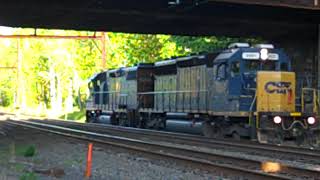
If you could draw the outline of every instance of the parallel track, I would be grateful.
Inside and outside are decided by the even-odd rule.
[[[155,141],[168,142],[176,144],[193,146],[196,147],[202,147],[210,149],[215,149],[231,151],[236,152],[240,152],[253,155],[276,158],[283,160],[303,163],[305,164],[316,165],[320,166],[320,151],[311,149],[302,148],[290,146],[279,146],[267,144],[261,144],[248,141],[231,141],[219,140],[210,138],[206,138],[202,136],[198,136],[186,134],[168,132],[130,128],[118,126],[95,124],[87,124],[65,121],[53,120],[49,120],[45,122],[47,123],[67,127],[87,130],[101,133],[105,133],[117,136],[124,136],[129,137],[148,139]],[[44,122],[42,121],[33,120],[36,122]]]
[[[279,172],[275,174],[271,174],[265,173],[260,170],[261,166],[261,161],[247,159],[238,157],[206,152],[202,151],[174,146],[167,144],[160,144],[156,141],[149,141],[105,134],[84,130],[85,128],[80,129],[79,126],[75,128],[74,127],[70,128],[54,125],[44,123],[23,121],[6,121],[10,124],[31,128],[43,131],[62,135],[72,137],[79,139],[87,140],[119,147],[149,154],[160,156],[164,158],[172,159],[184,162],[184,163],[191,164],[202,169],[219,171],[224,172],[225,175],[229,174],[251,179],[302,179],[300,178],[309,179],[316,179],[320,172],[306,169],[303,169],[291,166],[286,166]]]

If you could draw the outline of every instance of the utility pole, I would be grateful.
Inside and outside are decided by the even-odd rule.
[[[16,109],[19,110],[20,110],[22,103],[22,87],[21,89],[22,83],[21,79],[22,75],[22,59],[21,44],[20,39],[17,39],[17,83],[16,102]]]
[[[102,32],[101,36],[102,50],[102,62],[101,66],[104,71],[106,68],[106,41],[105,32]]]

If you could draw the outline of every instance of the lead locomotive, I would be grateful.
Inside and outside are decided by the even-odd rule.
[[[256,139],[260,142],[282,143],[285,138],[294,138],[298,143],[307,142],[316,145],[319,135],[320,124],[317,117],[318,111],[318,90],[309,88],[296,89],[296,82],[295,73],[291,71],[291,65],[288,57],[281,49],[274,49],[273,45],[266,44],[256,45],[251,47],[245,43],[236,43],[229,46],[229,48],[221,52],[183,57],[162,61],[152,64],[140,64],[134,67],[116,69],[103,72],[94,76],[89,83],[91,95],[87,103],[87,122],[96,122],[100,120],[106,120],[115,125],[127,126],[143,128],[152,128],[165,129],[168,121],[175,119],[193,124],[201,123],[203,135],[210,137],[217,137],[232,136],[237,139],[244,137]]]

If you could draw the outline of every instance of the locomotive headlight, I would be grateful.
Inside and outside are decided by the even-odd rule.
[[[96,111],[91,111],[92,114],[96,113],[94,112]]]
[[[279,116],[275,116],[273,119],[274,123],[276,124],[280,124],[282,122],[282,118]]]
[[[316,121],[314,117],[308,117],[307,122],[309,123],[307,124],[313,125]]]
[[[260,54],[261,59],[263,60],[267,60],[268,58],[268,49],[261,49]]]

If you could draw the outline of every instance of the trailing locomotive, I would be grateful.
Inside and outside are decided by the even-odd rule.
[[[229,46],[229,48],[221,52],[183,57],[157,62],[153,64],[140,64],[134,67],[115,69],[98,74],[92,78],[89,84],[91,95],[87,103],[87,122],[107,121],[114,125],[128,126],[132,127],[165,129],[170,120],[178,120],[182,122],[189,122],[192,126],[200,123],[202,127],[202,132],[205,136],[218,138],[228,136],[238,139],[245,137],[256,139],[262,143],[281,143],[286,138],[294,138],[299,143],[306,141],[310,143],[315,144],[319,137],[320,123],[317,117],[318,111],[317,89],[308,88],[296,89],[296,82],[295,73],[291,71],[290,59],[281,49],[275,49],[272,45],[266,44],[256,45],[252,47],[245,43],[236,43]]]

